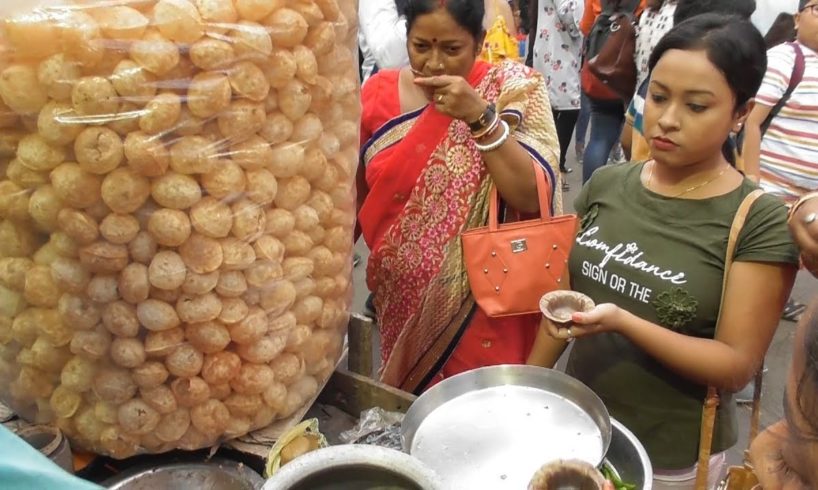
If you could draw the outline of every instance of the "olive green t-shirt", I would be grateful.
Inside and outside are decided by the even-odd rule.
[[[597,303],[613,303],[642,318],[683,334],[713,339],[719,311],[728,234],[741,201],[757,187],[747,179],[737,190],[714,198],[695,200],[664,197],[645,189],[640,178],[643,164],[621,164],[600,169],[582,190],[575,205],[582,224],[569,260],[572,288],[589,296]],[[697,458],[702,408],[706,387],[693,383],[668,370],[620,334],[608,333],[586,337],[576,341],[568,363],[568,373],[587,384],[603,399],[612,415],[632,430],[645,446],[655,467],[663,469],[682,469],[692,466]],[[737,243],[734,261],[798,264],[798,253],[786,225],[786,207],[772,195],[763,195],[752,206]],[[731,394],[724,393],[717,417],[713,453],[727,449],[736,443],[737,433],[734,402]],[[753,335],[753,324],[745,326],[748,335]]]

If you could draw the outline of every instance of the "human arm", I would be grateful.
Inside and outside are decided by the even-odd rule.
[[[406,19],[399,16],[394,0],[361,0],[359,4],[359,27],[376,62],[379,69],[397,68],[408,65],[409,61],[406,45],[407,39]]]
[[[561,356],[564,352],[568,345],[567,341],[556,337],[549,334],[548,327],[548,321],[543,317],[539,326],[532,349],[527,360],[527,364],[542,367],[553,368]]]
[[[748,178],[758,183],[760,179],[760,149],[762,136],[761,131],[761,126],[767,118],[772,110],[772,106],[757,103],[754,107],[746,121],[744,129],[744,137],[742,149],[742,154],[745,164],[745,172]]]
[[[800,250],[802,263],[813,276],[818,277],[818,221],[808,223],[804,220],[812,214],[818,214],[818,194],[810,193],[799,200],[790,216],[789,227],[795,242]]]
[[[574,315],[571,333],[576,337],[606,332],[618,333],[626,337],[643,351],[671,370],[694,382],[736,392],[747,384],[760,367],[778,324],[780,314],[792,288],[797,270],[794,265],[753,262],[735,262],[731,267],[720,319],[715,339],[698,338],[675,332],[662,326],[640,318],[612,304],[601,304],[588,313]],[[558,329],[552,323],[547,322],[548,333],[558,338],[567,339],[567,331]],[[748,328],[752,328],[752,335],[748,335]]]
[[[771,113],[791,89],[792,78],[796,62],[796,51],[787,44],[775,47],[767,52],[768,61],[766,73],[754,100],[754,105],[745,124],[745,132],[742,153],[745,164],[745,173],[753,180],[758,182],[760,178],[760,171],[761,147],[763,140],[762,126]]]
[[[534,161],[530,153],[510,134],[505,143],[495,150],[482,153],[486,167],[503,199],[513,208],[524,213],[535,213],[539,211],[539,202],[534,171]],[[425,88],[434,90],[432,98],[437,110],[454,118],[470,123],[478,120],[488,106],[488,102],[479,95],[462,77],[452,76],[416,78],[415,83]],[[482,145],[489,145],[502,138],[503,128],[499,128],[480,141]]]
[[[633,119],[627,116],[623,125],[622,133],[620,137],[620,143],[624,152],[626,159],[631,160],[631,153],[634,127],[633,126]]]

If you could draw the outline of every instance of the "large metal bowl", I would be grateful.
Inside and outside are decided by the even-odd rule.
[[[110,490],[162,490],[166,489],[179,490],[257,490],[261,488],[264,482],[260,475],[244,465],[232,461],[215,458],[207,462],[187,462],[173,463],[156,467],[127,470],[121,474],[107,481],[103,485]]]
[[[301,456],[286,465],[264,485],[263,490],[355,490],[378,489],[411,490],[446,490],[435,473],[416,459],[401,452],[381,447],[364,445],[342,445],[321,449]]]
[[[596,466],[602,462],[611,442],[612,432],[610,416],[600,398],[578,380],[558,371],[530,366],[509,365],[487,367],[467,372],[445,380],[431,388],[415,401],[407,413],[402,425],[404,449],[437,472],[448,489],[490,488],[497,490],[525,488],[533,475],[543,464],[560,459],[578,459]]]
[[[611,443],[605,461],[612,466],[622,481],[635,485],[639,490],[652,490],[653,473],[651,462],[645,449],[635,435],[617,420],[611,419],[613,429]]]

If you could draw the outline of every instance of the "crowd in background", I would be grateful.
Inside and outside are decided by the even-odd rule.
[[[806,307],[788,300],[799,265],[818,273],[818,165],[818,0],[361,0],[359,9],[363,89],[362,161],[358,176],[361,231],[372,253],[367,270],[371,312],[381,330],[382,381],[418,393],[451,375],[488,364],[526,363],[550,367],[573,341],[567,372],[595,390],[615,417],[635,432],[647,449],[655,469],[654,489],[693,488],[699,469],[707,462],[711,488],[724,474],[727,450],[738,441],[735,397],[761,367],[780,317],[797,321]],[[568,264],[571,288],[590,296],[598,306],[588,314],[574,316],[570,329],[528,315],[499,318],[487,316],[471,295],[459,242],[460,233],[484,224],[490,186],[495,184],[503,205],[522,214],[538,211],[535,176],[545,173],[553,188],[552,211],[560,214],[572,139],[584,186],[574,206],[582,222]],[[815,489],[818,482],[818,327],[810,315],[799,326],[785,404],[787,417],[757,439],[750,453],[763,488]],[[621,13],[634,25],[633,80],[601,81],[590,62],[609,40],[607,31]],[[704,394],[714,392],[720,397],[711,443],[703,454],[699,445]],[[622,282],[605,284],[609,273]]]

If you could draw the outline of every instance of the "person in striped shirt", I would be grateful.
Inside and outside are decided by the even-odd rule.
[[[756,104],[746,124],[743,153],[748,176],[758,181],[763,189],[778,196],[790,204],[794,203],[803,194],[818,189],[818,52],[818,0],[801,0],[796,18],[797,32],[796,46],[788,44],[777,45],[768,52],[768,68],[763,84],[756,97]],[[763,134],[761,127],[773,109],[785,95],[790,85],[796,62],[796,47],[802,51],[804,60],[803,77],[779,112],[773,118],[767,131]]]

